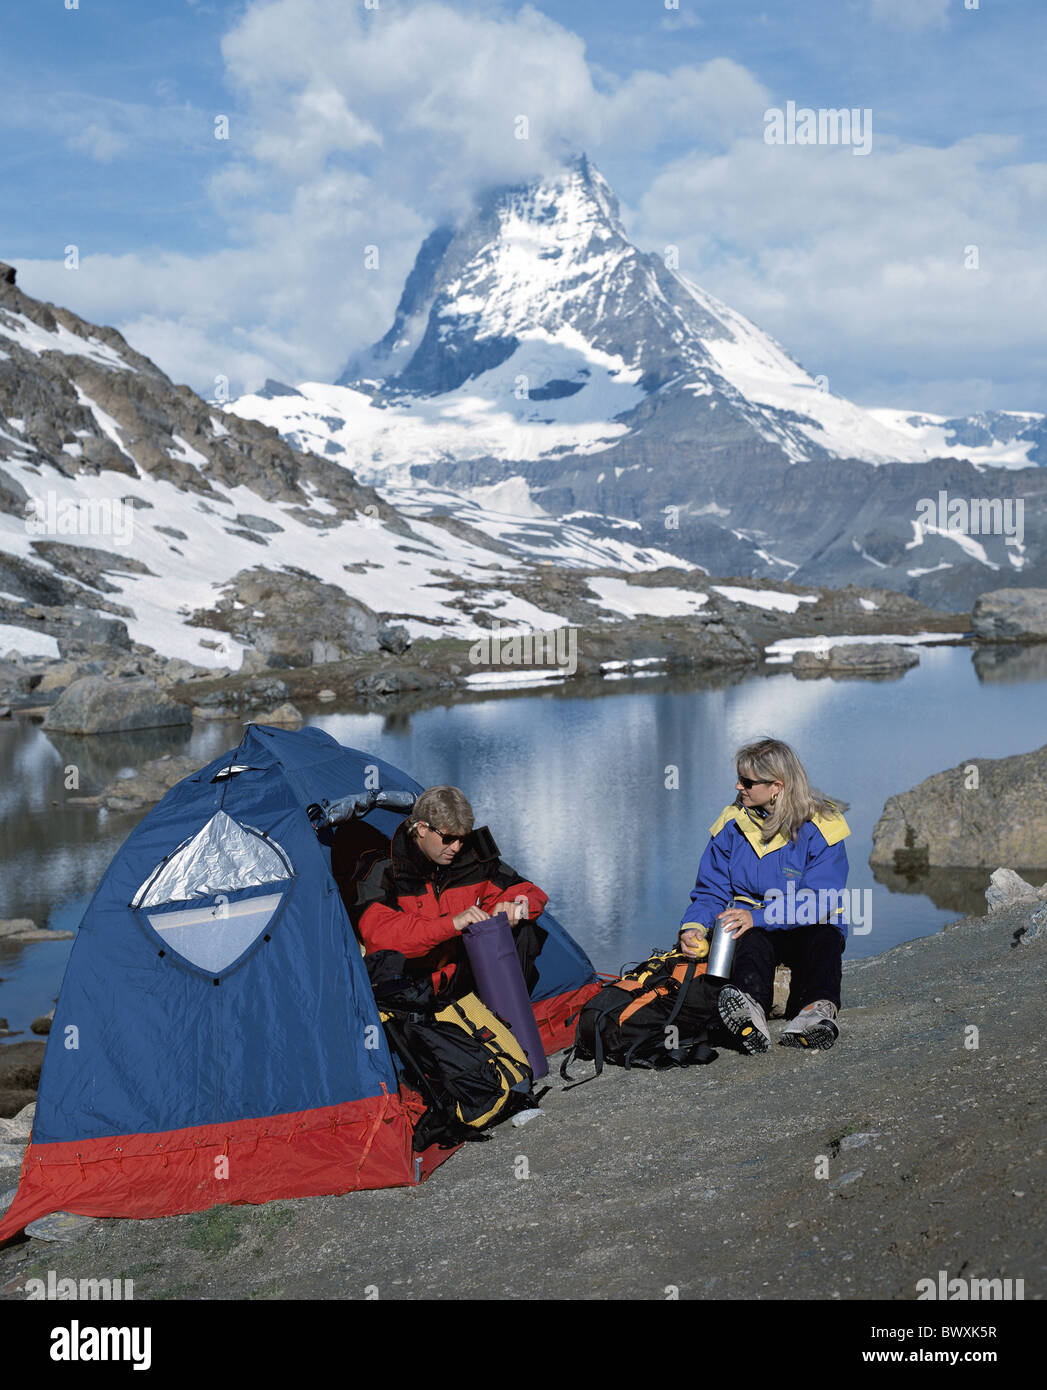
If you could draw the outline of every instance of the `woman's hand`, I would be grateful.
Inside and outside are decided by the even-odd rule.
[[[690,959],[699,959],[708,954],[708,944],[706,940],[706,931],[702,925],[681,930],[678,941],[678,948],[683,955]]]
[[[752,915],[749,911],[738,908],[727,908],[720,916],[723,920],[726,927],[730,929],[732,936],[736,939],[752,928],[754,924]]]

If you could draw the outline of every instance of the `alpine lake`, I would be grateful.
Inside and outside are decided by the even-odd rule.
[[[489,824],[505,860],[548,892],[552,911],[589,953],[597,970],[609,973],[673,942],[713,820],[734,799],[734,749],[765,733],[790,742],[818,788],[848,803],[851,930],[845,959],[870,956],[984,910],[990,868],[930,870],[908,876],[868,865],[873,830],[887,798],[944,769],[1033,750],[1047,741],[1047,649],[1046,644],[1001,660],[963,647],[920,646],[920,665],[897,678],[799,679],[787,665],[690,675],[623,676],[391,704],[337,712],[322,706],[304,719],[343,743],[385,759],[422,783],[459,785],[472,800],[478,824]],[[185,728],[79,738],[45,733],[38,723],[19,716],[0,722],[0,814],[4,871],[0,879],[0,918],[27,917],[53,930],[75,930],[98,882],[125,837],[148,810],[118,814],[76,801],[165,754],[189,756],[201,765],[237,746],[242,726],[226,719]],[[0,1016],[24,1039],[31,1021],[51,1009],[73,943],[0,944]],[[1010,865],[1038,885],[1047,874]]]

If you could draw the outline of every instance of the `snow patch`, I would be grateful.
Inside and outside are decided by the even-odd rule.
[[[57,658],[60,654],[57,640],[48,634],[10,624],[0,624],[0,654],[6,655],[13,651],[23,656]]]
[[[795,613],[798,609],[801,602],[817,603],[819,596],[798,596],[771,590],[756,590],[732,586],[712,585],[713,589],[733,602],[750,604],[767,610]]]
[[[651,587],[628,584],[627,580],[608,577],[591,577],[587,582],[589,587],[597,596],[592,602],[605,609],[626,616],[688,616],[694,614],[708,602],[708,595],[667,587]]]

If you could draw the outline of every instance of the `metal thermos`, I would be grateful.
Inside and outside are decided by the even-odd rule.
[[[736,938],[725,928],[724,913],[716,916],[707,965],[707,975],[727,980],[730,976],[737,943]]]

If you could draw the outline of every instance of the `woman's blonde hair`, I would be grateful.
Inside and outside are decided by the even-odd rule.
[[[835,817],[847,809],[847,803],[828,797],[811,786],[802,763],[788,744],[769,737],[764,737],[738,748],[735,759],[738,776],[766,782],[780,781],[783,785],[761,823],[765,845],[779,833],[794,842],[802,825],[816,816]],[[734,804],[740,807],[742,803],[739,794]]]
[[[408,834],[413,834],[419,822],[446,833],[466,835],[473,829],[474,819],[472,807],[461,790],[452,786],[442,785],[428,788],[419,795],[405,822]]]

